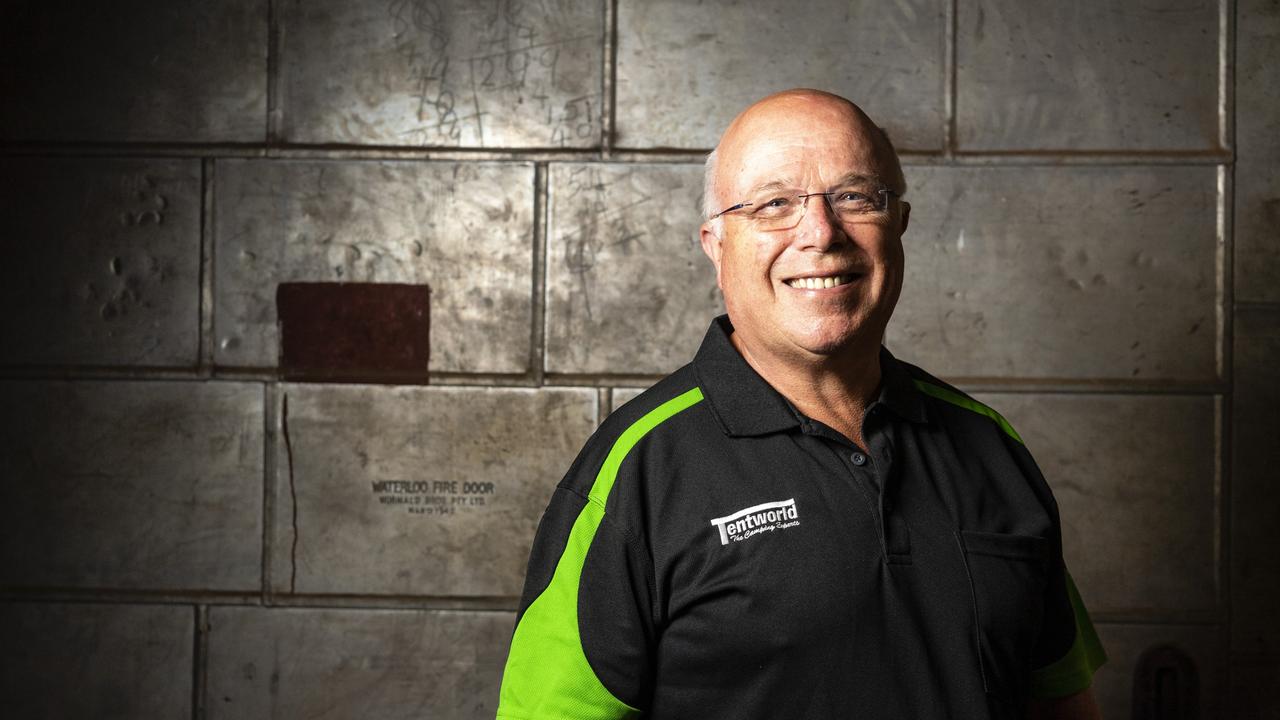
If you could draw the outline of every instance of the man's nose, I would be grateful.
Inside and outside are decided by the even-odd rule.
[[[835,244],[847,240],[842,226],[835,215],[826,195],[816,194],[805,197],[806,208],[795,231],[797,240],[803,249],[812,248],[818,250],[825,250]]]

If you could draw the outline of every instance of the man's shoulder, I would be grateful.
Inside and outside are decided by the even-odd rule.
[[[622,463],[639,444],[686,436],[678,426],[687,431],[687,410],[702,403],[703,396],[691,365],[686,365],[615,408],[604,420],[586,443],[564,483],[579,492],[592,485],[595,477],[601,472]]]
[[[989,429],[998,432],[1022,444],[1022,439],[1007,420],[993,407],[916,365],[895,359],[904,377],[909,379],[912,386],[924,396],[931,419],[951,427],[958,425],[975,430]]]
[[[633,397],[617,405],[601,424],[599,432],[593,440],[612,444],[625,435],[636,436],[650,435],[667,425],[667,421],[684,410],[700,403],[704,399],[693,366],[689,363]]]

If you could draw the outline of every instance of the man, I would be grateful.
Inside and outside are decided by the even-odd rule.
[[[1105,657],[1062,563],[1058,514],[1050,491],[1016,433],[997,413],[884,350],[880,344],[903,282],[902,237],[910,217],[900,165],[886,136],[851,102],[824,92],[796,89],[763,99],[733,120],[708,162],[707,216],[700,233],[729,312],[714,322],[693,361],[608,417],[558,487],[539,528],[501,691],[498,718],[945,718],[1098,717],[1088,684]]]

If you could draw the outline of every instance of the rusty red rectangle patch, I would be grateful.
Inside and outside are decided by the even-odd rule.
[[[279,284],[276,296],[280,344],[279,371],[285,380],[422,384],[428,383],[429,345],[429,286],[401,284],[297,282]]]

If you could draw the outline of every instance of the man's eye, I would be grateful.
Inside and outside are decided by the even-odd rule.
[[[769,200],[763,203],[763,207],[774,209],[784,208],[791,204],[790,198],[778,197]]]
[[[876,209],[876,203],[872,198],[865,194],[854,191],[843,191],[835,195],[835,203],[837,210],[862,212]]]

